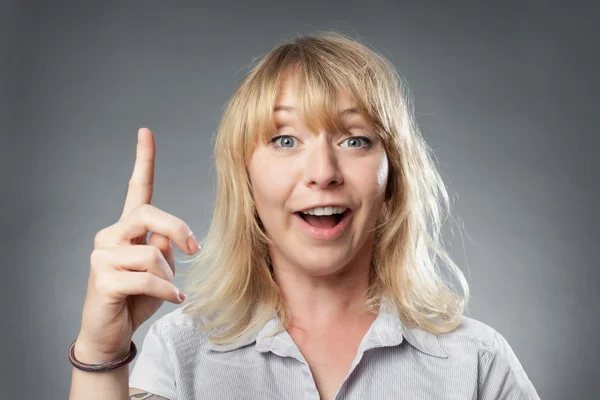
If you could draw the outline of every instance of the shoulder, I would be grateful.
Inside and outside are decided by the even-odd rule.
[[[130,387],[140,389],[169,399],[178,398],[175,382],[186,382],[189,378],[185,372],[192,369],[202,360],[207,348],[209,334],[201,328],[205,325],[202,320],[187,314],[183,312],[182,308],[178,308],[158,318],[151,324],[147,333],[144,338],[141,349],[129,378]]]
[[[180,307],[159,318],[152,324],[144,341],[152,340],[156,342],[162,342],[163,347],[167,349],[176,356],[180,355],[186,359],[195,355],[206,354],[212,351],[224,352],[241,348],[255,342],[257,332],[252,331],[230,342],[222,343],[213,340],[218,339],[227,334],[228,329],[226,325],[222,325],[209,327],[209,321],[216,316],[216,312],[210,316],[203,315],[199,316],[191,312],[186,312],[185,307]]]
[[[157,319],[155,323],[160,329],[180,328],[199,328],[204,326],[204,321],[200,318],[184,312],[183,307],[179,307]]]
[[[449,332],[432,334],[419,331],[415,336],[420,336],[423,343],[428,343],[429,348],[434,348],[438,346],[443,355],[456,359],[476,361],[486,353],[493,351],[499,334],[494,328],[485,323],[470,317],[464,315],[460,317],[460,324],[453,330]]]
[[[462,315],[460,324],[454,331],[438,335],[440,345],[446,353],[459,359],[470,353],[470,359],[477,363],[479,394],[483,397],[489,394],[494,398],[506,396],[515,396],[526,399],[539,399],[534,387],[529,379],[520,362],[509,343],[500,332],[484,322]]]
[[[489,350],[493,347],[496,336],[498,333],[494,328],[483,322],[473,318],[462,315],[459,326],[453,331],[439,335],[440,338],[445,339],[446,342],[467,342],[478,347]]]
[[[208,341],[208,337],[215,332],[204,329],[206,324],[204,319],[184,312],[183,307],[179,307],[160,317],[153,322],[148,331],[147,337],[153,336],[157,341],[161,341],[164,346],[173,350],[191,347],[198,349],[198,346],[203,347]]]
[[[446,353],[451,354],[464,353],[466,350],[476,356],[480,362],[485,363],[494,357],[501,358],[506,358],[511,362],[516,360],[513,350],[503,335],[493,327],[479,320],[463,315],[461,318],[460,324],[457,328],[450,332],[437,335],[440,345]]]
[[[509,358],[509,362],[517,360],[511,347],[505,338],[499,331],[487,324],[479,320],[466,316],[462,316],[460,325],[453,331],[439,336],[441,341],[445,341],[447,345],[457,345],[461,343],[477,348],[479,357],[484,361],[491,359],[492,357]]]

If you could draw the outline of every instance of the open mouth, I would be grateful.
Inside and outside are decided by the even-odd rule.
[[[310,225],[316,228],[323,229],[330,229],[336,226],[351,212],[350,209],[346,209],[343,213],[328,215],[315,215],[305,214],[301,212],[296,212],[300,217]]]

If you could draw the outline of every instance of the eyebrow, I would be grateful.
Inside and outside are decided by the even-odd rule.
[[[280,111],[292,113],[296,112],[296,108],[291,106],[283,105],[279,105],[274,108],[274,112],[276,112]],[[356,108],[349,108],[340,112],[339,114],[341,118],[351,115],[360,115],[360,114]]]

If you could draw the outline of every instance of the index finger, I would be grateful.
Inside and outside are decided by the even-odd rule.
[[[155,144],[152,132],[147,128],[140,128],[138,132],[138,138],[136,152],[136,158],[133,172],[129,184],[125,202],[121,218],[127,215],[142,204],[150,204],[153,195],[154,177],[155,153]]]

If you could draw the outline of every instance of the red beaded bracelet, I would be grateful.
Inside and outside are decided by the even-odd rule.
[[[121,367],[128,364],[135,358],[137,353],[137,349],[133,341],[131,341],[130,351],[126,355],[120,359],[100,364],[86,364],[79,361],[75,358],[74,352],[75,340],[71,345],[68,352],[69,360],[74,367],[80,370],[88,372],[103,372],[113,370]]]

